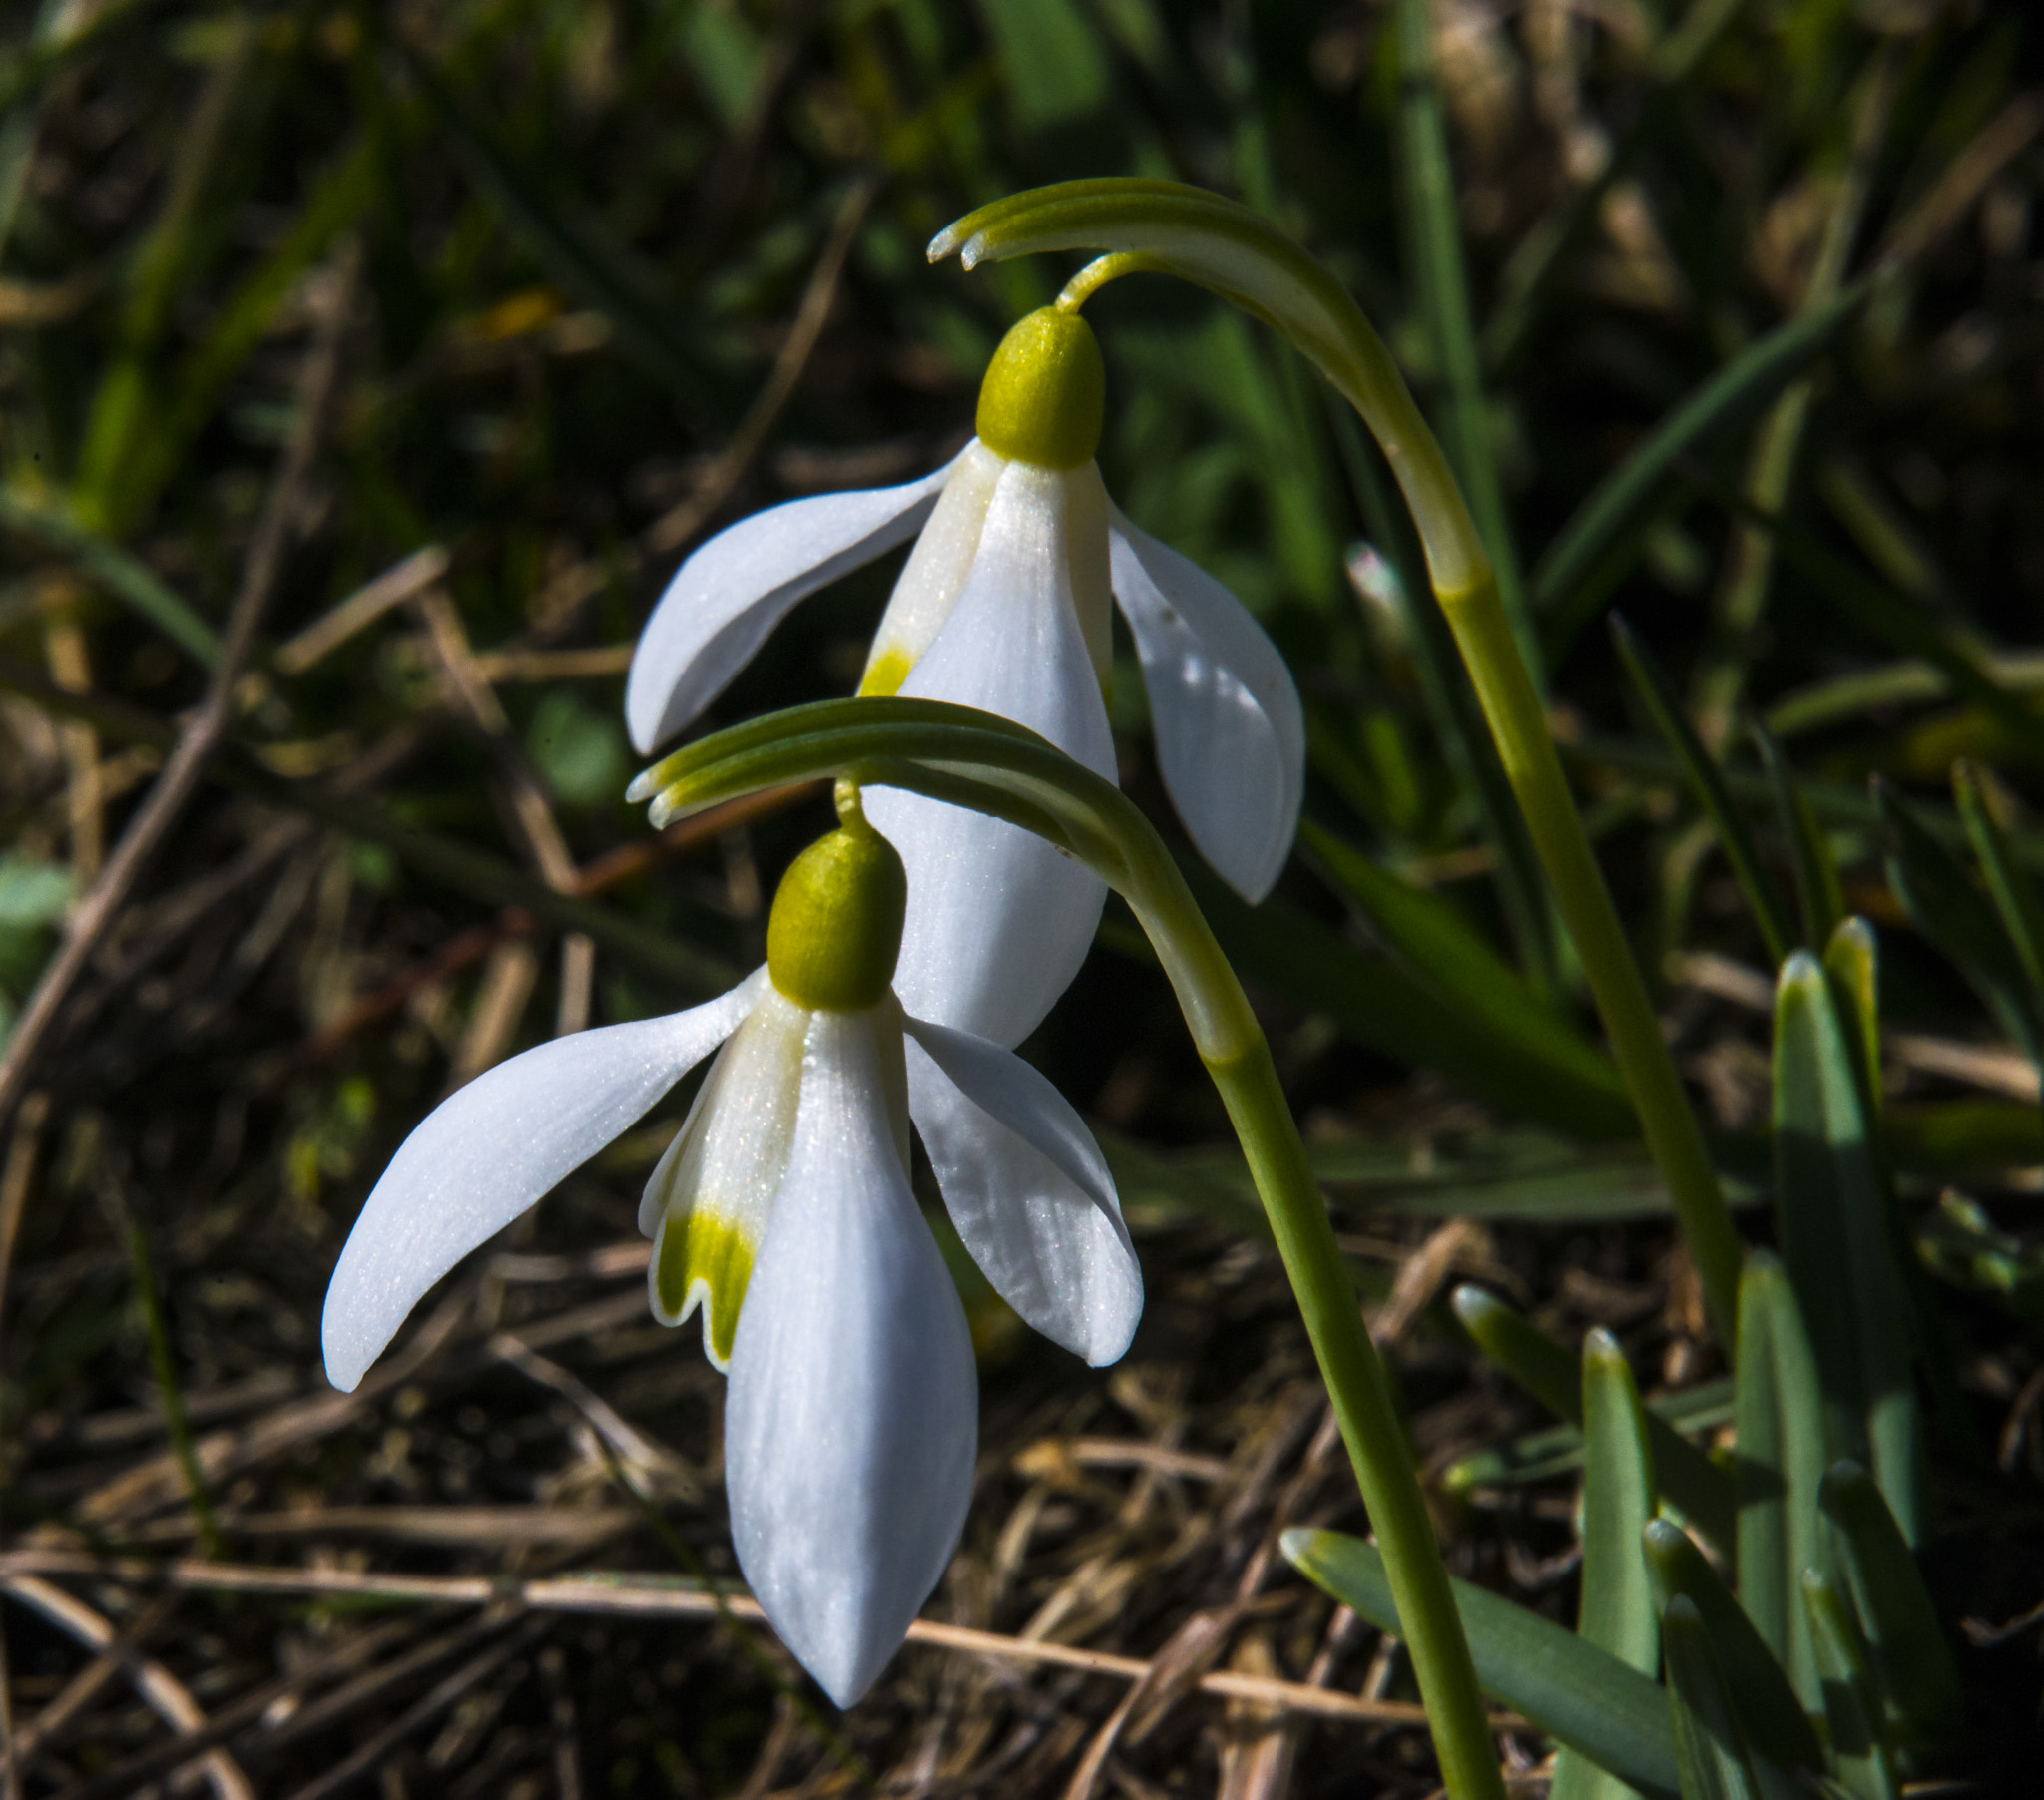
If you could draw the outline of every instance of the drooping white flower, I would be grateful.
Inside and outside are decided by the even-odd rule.
[[[980,395],[975,440],[945,468],[902,487],[797,500],[743,520],[693,553],[674,577],[643,634],[629,674],[625,708],[634,743],[646,754],[690,723],[750,659],[775,624],[806,594],[919,533],[871,647],[860,692],[944,699],[989,710],[1027,725],[1109,780],[1116,774],[1104,694],[1110,675],[1110,595],[1121,604],[1141,661],[1164,782],[1197,847],[1252,902],[1267,894],[1290,849],[1302,792],[1304,740],[1298,699],[1280,655],[1237,600],[1193,562],[1134,527],[1110,502],[1093,459],[1103,414],[1104,378],[1094,335],[1078,314],[1048,306],[1018,322],[995,354]],[[910,874],[911,903],[896,987],[910,1011],[1009,1045],[1021,1041],[1070,981],[1090,945],[1105,892],[1099,879],[1018,827],[901,791],[876,790],[868,797],[874,820],[898,845]]]
[[[733,1534],[742,1570],[775,1629],[836,1702],[851,1705],[878,1675],[947,1566],[970,1501],[976,1444],[976,1378],[966,1321],[954,1285],[908,1187],[909,1123],[914,1120],[959,1235],[994,1287],[1029,1324],[1099,1366],[1124,1354],[1142,1308],[1141,1276],[1105,1162],[1084,1124],[1042,1076],[996,1044],[905,1015],[890,986],[905,904],[901,862],[844,795],[845,825],[806,850],[785,876],[770,915],[767,964],[722,998],[678,1015],[560,1038],[489,1071],[442,1104],[403,1143],[363,1207],[330,1283],[321,1329],[328,1378],[351,1391],[419,1299],[440,1277],[653,1108],[688,1071],[723,1044],[685,1124],[647,1182],[639,1223],[654,1242],[648,1285],[654,1315],[676,1326],[700,1311],[706,1352],[730,1374],[724,1454]]]

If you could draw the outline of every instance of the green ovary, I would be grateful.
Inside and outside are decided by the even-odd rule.
[[[754,1244],[737,1227],[698,1206],[682,1221],[671,1216],[660,1237],[656,1278],[657,1292],[662,1312],[671,1318],[680,1316],[695,1284],[703,1284],[704,1343],[719,1368],[728,1366],[754,1256]]]

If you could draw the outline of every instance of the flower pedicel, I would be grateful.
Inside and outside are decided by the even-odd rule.
[[[700,1309],[705,1350],[729,1375],[725,1453],[732,1529],[742,1571],[777,1632],[838,1704],[851,1705],[873,1682],[944,1571],[967,1513],[976,1447],[976,1372],[963,1307],[908,1186],[909,1122],[915,1123],[962,1240],[997,1292],[1032,1326],[1099,1366],[1125,1353],[1142,1307],[1141,1276],[1102,1154],[1079,1118],[1039,1073],[987,1040],[906,1016],[892,989],[906,894],[901,858],[863,816],[856,788],[839,783],[840,826],[796,858],[773,901],[766,965],[720,999],[676,1015],[558,1038],[484,1074],[441,1105],[406,1138],[370,1195],[344,1247],[327,1294],[321,1330],[328,1378],[351,1391],[421,1296],[447,1271],[644,1116],[690,1069],[723,1044],[684,1125],[647,1182],[639,1223],[655,1241],[648,1282],[654,1315],[676,1326]]]
[[[1303,784],[1303,727],[1297,698],[1281,657],[1238,601],[1194,563],[1137,529],[1112,506],[1093,461],[1104,410],[1104,371],[1091,327],[1064,301],[1022,318],[998,347],[979,394],[976,438],[948,465],[906,486],[801,499],[743,520],[697,550],[679,569],[644,631],[627,679],[626,714],[635,746],[648,754],[692,721],[748,661],[786,612],[807,594],[919,533],[872,645],[859,692],[950,700],[1024,723],[1105,778],[1116,775],[1104,693],[1110,674],[1110,593],[1121,604],[1141,660],[1165,785],[1201,853],[1248,899],[1261,899],[1276,879],[1292,840]],[[896,987],[911,1012],[1012,1046],[1031,1031],[1072,978],[1090,946],[1105,894],[1100,880],[1016,826],[912,794],[874,789],[867,803],[908,867],[911,896]]]

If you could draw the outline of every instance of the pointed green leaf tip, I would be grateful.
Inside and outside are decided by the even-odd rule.
[[[1008,331],[991,360],[979,396],[975,427],[981,442],[1002,457],[1059,470],[1078,469],[1092,459],[1099,445],[1104,415],[1105,368],[1091,326],[1075,312],[1048,305],[1025,316]]]
[[[819,1011],[862,1011],[877,1005],[887,994],[899,954],[906,902],[906,874],[896,849],[866,822],[855,785],[840,781],[837,794],[840,828],[807,847],[788,868],[776,892],[768,925],[767,966],[774,987],[793,1004]]]

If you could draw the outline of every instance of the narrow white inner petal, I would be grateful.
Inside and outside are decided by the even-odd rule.
[[[749,1277],[785,1172],[793,1139],[805,1043],[811,1015],[779,994],[769,983],[753,1011],[718,1054],[686,1123],[649,1177],[641,1204],[641,1228],[657,1239],[649,1274],[649,1299],[656,1318],[677,1326],[701,1308],[705,1351],[720,1368],[726,1366]]]
[[[890,695],[896,691],[949,617],[968,580],[987,512],[1006,461],[975,439],[957,459],[931,517],[919,535],[893,591],[874,637],[859,691]]]

